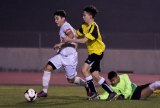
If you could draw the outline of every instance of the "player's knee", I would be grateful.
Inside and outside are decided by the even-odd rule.
[[[98,71],[94,71],[92,74],[93,78],[97,81],[95,82],[99,82],[99,79],[100,81],[102,77],[100,75]]]
[[[44,68],[44,71],[47,71],[52,72],[53,70],[52,66],[51,66],[47,64]]]

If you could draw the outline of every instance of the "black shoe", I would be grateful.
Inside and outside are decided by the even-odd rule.
[[[87,95],[89,98],[91,95],[91,90],[89,88],[87,82],[85,86],[85,87]]]
[[[99,93],[93,92],[92,91],[92,95],[87,99],[90,100],[99,100],[100,98],[98,94]]]
[[[43,90],[41,91],[37,94],[37,96],[38,98],[43,97],[47,97],[48,96],[47,93],[46,94]]]
[[[118,94],[114,92],[112,93],[110,93],[107,100],[110,101],[112,101],[117,100],[118,96]]]

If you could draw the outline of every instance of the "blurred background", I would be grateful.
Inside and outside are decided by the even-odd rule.
[[[160,0],[1,0],[0,3],[0,71],[17,71],[21,72],[26,71],[41,71],[44,66],[47,62],[49,58],[53,56],[56,52],[52,49],[53,45],[59,42],[59,37],[58,33],[59,29],[54,22],[53,17],[53,12],[59,9],[64,9],[67,13],[67,20],[75,29],[79,28],[82,22],[82,9],[86,6],[90,5],[94,5],[98,8],[99,12],[95,19],[100,28],[101,33],[104,41],[106,45],[106,50],[101,64],[103,73],[113,70],[138,73],[155,74],[160,74],[160,13],[159,15],[160,7]],[[85,45],[79,45],[79,57],[78,72],[87,57],[87,51]]]

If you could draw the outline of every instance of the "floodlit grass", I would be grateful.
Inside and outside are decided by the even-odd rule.
[[[36,90],[37,91],[39,91],[41,87],[39,86],[0,86],[0,108],[44,108],[160,108],[160,96],[159,94],[155,94],[153,95],[149,98],[147,100],[135,101],[127,100],[129,101],[114,101],[110,102],[106,101],[100,101],[94,100],[96,101],[90,101],[86,100],[86,95],[85,91],[83,87],[67,86],[51,86],[49,89],[49,96],[46,98],[38,99],[34,102],[26,102],[26,101],[23,94],[28,88],[32,88]],[[98,88],[99,93],[101,93],[104,91],[100,88]]]

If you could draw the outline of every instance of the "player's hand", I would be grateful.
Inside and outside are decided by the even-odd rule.
[[[60,44],[56,44],[52,47],[55,49],[58,49],[62,46]]]
[[[62,41],[67,42],[71,42],[72,39],[68,37],[66,37],[62,39],[64,40]]]

